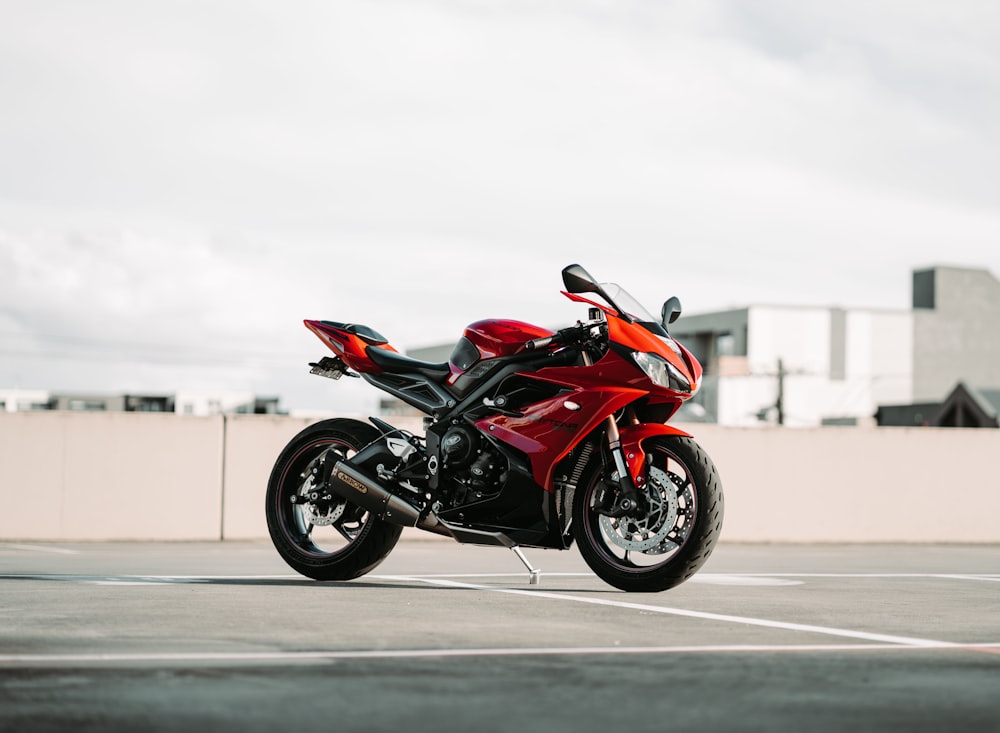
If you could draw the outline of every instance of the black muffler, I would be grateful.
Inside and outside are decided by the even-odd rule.
[[[432,512],[421,518],[420,510],[386,489],[352,465],[338,461],[331,471],[327,484],[333,492],[372,513],[385,521],[406,527],[413,527],[452,538],[461,543],[515,547],[516,543],[504,533],[479,530],[443,521]]]
[[[420,510],[399,497],[394,495],[353,466],[339,460],[332,469],[328,482],[329,488],[340,496],[369,511],[384,520],[394,524],[410,527],[416,526],[420,519]]]

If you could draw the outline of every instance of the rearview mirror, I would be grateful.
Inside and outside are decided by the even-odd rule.
[[[679,298],[675,296],[671,296],[663,305],[661,311],[661,318],[662,324],[665,328],[669,324],[674,322],[678,319],[682,312],[682,307]]]
[[[563,269],[562,274],[564,285],[567,292],[572,293],[601,292],[600,286],[590,274],[581,266],[577,264],[573,264]]]

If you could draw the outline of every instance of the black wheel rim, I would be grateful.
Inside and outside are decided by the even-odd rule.
[[[295,452],[285,466],[275,498],[281,530],[289,542],[299,553],[312,559],[328,558],[345,553],[366,534],[371,524],[372,515],[345,500],[323,501],[312,501],[310,497],[316,487],[312,468],[322,460],[339,460],[350,457],[355,452],[353,446],[343,441],[327,438],[312,441]]]
[[[644,573],[672,564],[694,534],[694,528],[698,514],[698,500],[694,475],[688,465],[675,453],[659,445],[650,449],[645,493],[649,507],[648,513],[641,520],[629,517],[612,518],[600,513],[595,506],[604,479],[598,473],[586,490],[584,509],[585,526],[590,544],[608,564],[628,573]]]

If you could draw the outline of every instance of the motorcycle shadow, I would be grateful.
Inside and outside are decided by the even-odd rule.
[[[27,581],[49,583],[67,583],[85,585],[114,586],[191,585],[245,587],[286,587],[317,588],[391,588],[428,589],[426,585],[418,583],[355,581],[319,581],[307,578],[235,577],[217,577],[142,575],[34,574],[0,574],[0,581]]]
[[[528,593],[570,593],[584,595],[618,593],[623,592],[608,586],[595,587],[577,586],[570,587],[560,586],[553,582],[533,584],[527,582],[458,584],[438,584],[431,578],[423,580],[418,577],[414,578],[359,579],[347,581],[319,581],[308,578],[235,576],[215,577],[209,576],[121,575],[59,574],[0,574],[0,581],[25,581],[107,586],[174,585],[193,585],[266,588],[270,587],[357,590],[399,589],[431,591],[512,591]]]

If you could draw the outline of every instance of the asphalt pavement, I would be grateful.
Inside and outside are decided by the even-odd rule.
[[[293,574],[267,543],[0,543],[0,731],[264,731],[305,728],[342,731],[689,731],[1000,730],[1000,545],[721,545],[700,574],[676,589],[657,594],[625,594],[591,575],[576,551],[525,551],[542,573],[537,585],[511,551],[406,534],[391,556],[367,577],[347,583],[318,583]]]

